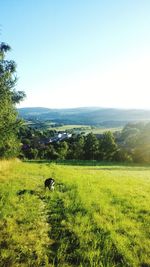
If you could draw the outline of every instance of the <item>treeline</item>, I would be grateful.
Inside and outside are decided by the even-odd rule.
[[[49,130],[41,131],[37,129],[31,128],[27,126],[20,128],[19,135],[20,140],[21,138],[22,147],[20,155],[21,158],[32,159],[65,160],[101,160],[108,161],[133,162],[150,163],[150,123],[136,123],[132,124],[128,124],[124,127],[122,131],[114,133],[107,131],[102,134],[98,135],[94,135],[93,133],[86,134],[73,134],[72,137],[64,141],[59,141],[50,143],[46,140],[56,135],[56,131]]]
[[[49,143],[48,140],[56,135],[56,131],[52,131],[47,130],[43,131],[25,126],[20,129],[19,136],[20,140],[21,138],[22,148],[20,156],[24,158],[33,159],[44,159],[55,160],[59,159],[63,160],[67,159],[86,160],[113,160],[114,156],[116,152],[117,148],[113,134],[109,132],[104,133],[101,137],[97,137],[92,132],[87,135],[81,134],[73,134],[71,138],[69,138],[64,141],[60,141]]]

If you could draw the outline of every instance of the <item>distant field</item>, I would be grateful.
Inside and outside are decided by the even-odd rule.
[[[63,131],[68,131],[72,130],[76,132],[78,131],[80,132],[84,132],[88,133],[93,132],[95,134],[100,134],[106,131],[110,131],[113,132],[117,131],[121,131],[123,127],[114,127],[116,128],[110,127],[106,128],[100,127],[94,127],[86,125],[63,125],[65,126],[57,127],[49,127],[50,130]]]
[[[38,128],[50,130],[63,131],[68,131],[79,132],[79,133],[83,132],[88,133],[93,132],[95,134],[100,134],[106,131],[112,131],[110,132],[120,131],[124,128],[120,126],[121,127],[99,127],[87,125],[67,125],[52,127],[52,123],[47,122],[35,123],[29,121],[26,123],[28,126],[32,126]]]
[[[125,266],[134,267],[146,267],[150,266],[150,194],[150,167],[142,166],[101,164],[97,162],[78,162],[73,164],[65,163],[68,165],[50,163],[9,161],[0,161],[0,266],[53,266],[66,267],[64,266],[101,267]],[[53,176],[56,180],[55,192],[44,191],[43,185],[44,179]]]
[[[59,131],[64,131],[73,130],[77,131],[78,130],[82,131],[86,131],[91,129],[91,126],[85,125],[65,125],[56,127],[51,127],[48,129]]]

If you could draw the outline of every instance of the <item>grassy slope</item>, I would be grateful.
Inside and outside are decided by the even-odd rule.
[[[86,165],[80,166],[58,165],[46,163],[23,163],[15,161],[9,162],[2,161],[0,165],[0,260],[0,266],[93,266],[150,266],[149,251],[150,253],[150,231],[149,227],[150,223],[150,198],[149,194],[150,190],[150,167],[117,166],[109,165],[94,166]],[[50,177],[52,174],[55,178],[57,182],[55,193],[43,191],[43,182],[46,177]]]

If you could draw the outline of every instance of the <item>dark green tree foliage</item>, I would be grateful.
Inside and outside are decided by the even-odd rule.
[[[84,150],[83,152],[84,146],[84,135],[83,137],[81,133],[81,136],[80,134],[78,135],[76,137],[76,135],[71,138],[69,142],[69,146],[68,153],[67,155],[68,159],[83,160],[84,158]]]
[[[120,151],[122,151],[122,156],[123,154],[125,155],[126,154],[129,160],[134,162],[143,163],[150,163],[150,123],[142,122],[138,123],[132,123],[126,125],[120,134],[120,135],[117,139],[118,144],[119,142]],[[118,160],[118,156],[116,159]]]
[[[133,160],[137,162],[139,162],[150,163],[150,123],[149,123],[145,125],[144,125],[143,129],[140,132],[137,137],[135,146],[134,147],[133,156]]]
[[[58,158],[62,160],[66,159],[68,151],[68,145],[66,141],[62,141],[64,142],[60,142],[57,149],[57,152],[59,156]]]
[[[5,59],[6,55],[7,52],[10,51],[10,46],[6,44],[2,43],[0,45],[0,157],[6,157],[6,158],[15,156],[17,155],[19,150],[20,144],[17,137],[17,133],[20,122],[17,118],[17,113],[15,108],[15,104],[22,100],[25,95],[22,91],[16,91],[15,88],[17,80],[16,75],[16,65],[14,61],[9,60],[9,61]]]
[[[42,131],[35,128],[31,128],[27,126],[23,126],[20,128],[19,135],[21,139],[22,144],[22,151],[20,156],[24,158],[35,159],[44,159],[55,160],[59,159],[63,160],[67,159],[72,160],[101,160],[110,161],[129,162],[150,163],[150,123],[133,123],[125,126],[121,132],[112,133],[108,131],[98,136],[91,133],[87,135],[81,134],[73,134],[71,138],[61,141],[51,142],[47,142],[47,137],[50,138],[57,133],[46,130]]]
[[[113,132],[108,131],[106,132],[105,132],[99,142],[99,153],[100,159],[105,160],[109,160],[109,161],[113,160],[114,154],[116,153],[117,149],[117,143],[116,145],[114,137],[112,133]]]
[[[94,134],[93,133],[89,133],[86,137],[85,139],[84,148],[84,156],[86,160],[93,160],[97,159],[99,145],[98,140]]]

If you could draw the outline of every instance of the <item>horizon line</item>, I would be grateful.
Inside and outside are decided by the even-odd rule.
[[[135,107],[137,108],[133,107],[110,107],[94,106],[84,106],[68,107],[58,107],[60,108],[56,107],[58,108],[53,107],[53,108],[45,106],[25,106],[23,107],[17,107],[17,109],[21,109],[30,108],[30,109],[35,108],[41,108],[46,109],[57,110],[61,110],[61,109],[65,110],[68,109],[66,110],[73,109],[87,109],[85,108],[89,109],[87,108],[91,109],[89,108],[104,109],[115,109],[120,110],[118,109],[123,110],[137,110],[150,111],[150,108],[143,108],[137,107],[139,108]]]

